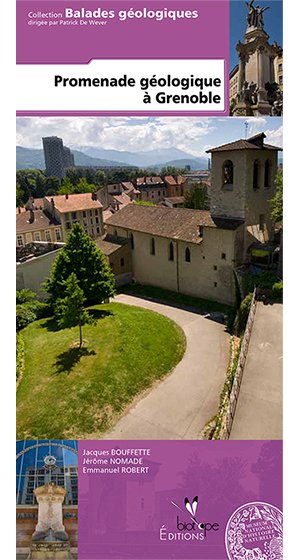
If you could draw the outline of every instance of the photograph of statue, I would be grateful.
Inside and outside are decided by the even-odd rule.
[[[262,115],[283,116],[283,50],[277,41],[282,39],[281,18],[278,14],[282,8],[282,2],[275,2],[271,0],[267,6],[264,1],[261,6],[253,0],[245,2],[231,2],[232,31],[231,58],[231,63],[233,67],[230,73],[230,114],[234,116],[258,116]],[[240,24],[239,30],[236,29],[236,21]],[[245,32],[242,40],[240,31]],[[264,18],[267,11],[268,17]],[[271,37],[275,39],[271,43]]]

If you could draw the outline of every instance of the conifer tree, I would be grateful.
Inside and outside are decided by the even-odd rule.
[[[50,277],[45,282],[44,287],[50,296],[50,303],[54,304],[59,299],[65,297],[66,281],[72,273],[75,273],[80,288],[83,292],[85,299],[86,305],[93,305],[107,300],[114,295],[115,291],[114,277],[104,255],[96,245],[92,239],[86,234],[80,224],[74,224],[70,234],[69,234],[65,245],[58,255],[53,264]]]

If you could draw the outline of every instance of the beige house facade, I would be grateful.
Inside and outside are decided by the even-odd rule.
[[[43,210],[25,210],[16,213],[16,247],[22,247],[32,242],[38,242],[42,241],[55,243],[62,241],[62,235],[63,237],[62,228],[60,222],[56,217],[53,217]]]
[[[87,234],[94,238],[103,235],[102,203],[97,198],[96,193],[84,193],[82,194],[59,195],[50,197],[45,197],[44,202],[44,207],[46,211],[58,221],[61,225],[63,241],[65,241],[68,234],[71,230],[74,223],[79,223],[83,228]]]

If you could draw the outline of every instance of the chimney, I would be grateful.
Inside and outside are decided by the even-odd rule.
[[[69,196],[69,195],[67,192],[65,195],[65,199],[68,200]]]
[[[91,196],[92,200],[96,201],[97,199],[97,191],[93,191],[91,194]]]
[[[29,211],[30,212],[29,223],[32,223],[30,224],[34,223],[35,218],[34,216],[34,212],[31,208]]]
[[[21,207],[18,207],[18,212],[20,215],[21,211]]]
[[[55,206],[54,199],[55,198],[51,197],[51,201],[52,211],[54,211]]]

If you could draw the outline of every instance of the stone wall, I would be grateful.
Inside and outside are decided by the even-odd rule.
[[[235,304],[235,287],[233,271],[233,264],[235,257],[235,231],[204,227],[203,241],[199,244],[173,240],[140,232],[133,231],[134,245],[132,252],[132,276],[140,284],[155,286],[188,295],[212,300],[231,305]],[[108,225],[107,229],[110,234],[126,238],[130,236],[130,231],[123,228],[117,228]],[[153,236],[155,243],[155,254],[151,255],[151,240]],[[172,241],[174,259],[170,261],[170,252],[169,248]],[[190,249],[190,262],[186,262],[186,249]]]
[[[235,412],[245,365],[254,319],[256,307],[256,290],[254,290],[249,313],[241,348],[237,366],[227,409],[223,415],[222,425],[221,426],[218,439],[223,440],[229,439],[233,422]]]
[[[42,286],[43,283],[50,274],[51,268],[55,259],[63,245],[61,245],[61,248],[55,250],[41,255],[21,263],[22,262],[17,263],[16,272],[16,289],[19,290],[27,288],[37,293],[38,299],[44,300],[47,298],[47,294],[43,291]]]

